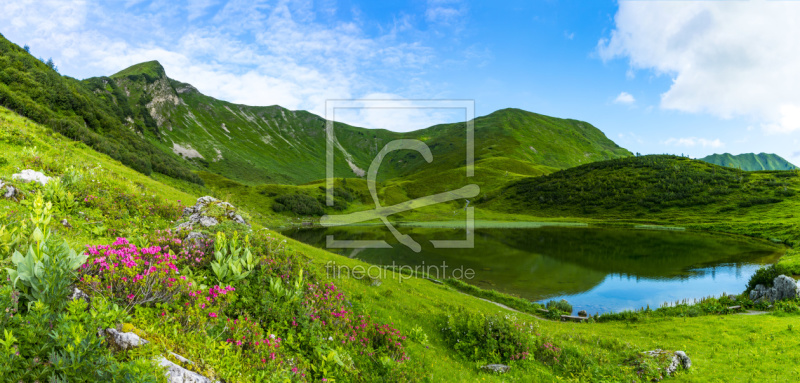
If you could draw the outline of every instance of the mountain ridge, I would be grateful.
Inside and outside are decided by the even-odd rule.
[[[197,166],[247,184],[274,183],[302,184],[325,177],[324,153],[326,148],[325,119],[307,111],[294,111],[278,106],[252,106],[232,103],[204,95],[191,85],[168,77],[156,60],[130,66],[109,77],[128,93],[131,103],[146,106],[149,116],[133,117],[136,123],[147,126],[156,144],[181,156]],[[564,168],[592,161],[629,156],[630,152],[620,147],[589,123],[570,119],[560,119],[508,107],[475,119],[476,160],[501,157],[524,162],[536,167]],[[464,167],[464,123],[440,124],[410,132],[394,132],[383,129],[368,129],[337,122],[335,126],[335,174],[342,177],[361,177],[381,148],[390,141],[401,138],[418,139],[429,145],[436,160],[442,160],[450,168]],[[388,155],[379,175],[384,181],[431,167],[413,152]]]
[[[758,154],[752,153],[745,153],[734,155],[729,153],[713,154],[699,159],[699,160],[722,166],[737,168],[743,170],[749,171],[772,170],[793,170],[799,168],[777,154],[763,152]]]

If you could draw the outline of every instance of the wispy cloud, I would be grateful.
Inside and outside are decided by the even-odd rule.
[[[720,139],[710,139],[694,137],[686,137],[684,138],[670,138],[663,142],[666,146],[673,146],[692,147],[699,146],[713,148],[718,148],[726,146]]]
[[[630,105],[634,103],[635,103],[635,99],[632,95],[628,93],[623,91],[615,98],[614,103],[617,104],[621,104]]]

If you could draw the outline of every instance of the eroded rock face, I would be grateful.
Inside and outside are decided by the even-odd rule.
[[[250,226],[239,214],[236,214],[236,208],[229,203],[220,201],[215,198],[209,196],[205,196],[198,199],[194,206],[186,207],[183,212],[183,217],[187,220],[176,227],[179,229],[188,228],[192,228],[196,226],[211,227],[220,223],[223,219]]]
[[[46,176],[42,173],[30,169],[26,169],[18,173],[12,175],[12,179],[27,183],[30,182],[37,182],[44,185],[52,179]]]
[[[780,275],[773,280],[773,287],[769,288],[763,285],[759,284],[750,292],[749,297],[753,302],[769,301],[771,303],[777,300],[790,299],[800,296],[800,289],[794,279],[785,275]]]

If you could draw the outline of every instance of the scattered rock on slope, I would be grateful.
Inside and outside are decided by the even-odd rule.
[[[194,206],[186,207],[183,213],[183,218],[187,220],[176,227],[182,229],[186,228],[190,229],[196,226],[207,227],[211,227],[226,221],[229,221],[250,226],[234,206],[229,203],[221,201],[209,196],[205,196],[198,199]]]

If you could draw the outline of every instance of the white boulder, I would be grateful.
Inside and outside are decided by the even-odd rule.
[[[25,169],[18,173],[12,175],[12,179],[27,183],[32,182],[37,182],[44,185],[51,180],[51,177],[46,177],[43,173],[39,172],[29,169]]]

